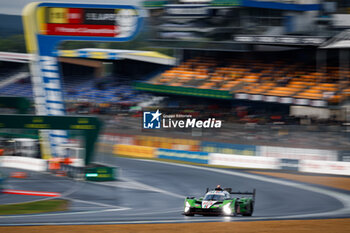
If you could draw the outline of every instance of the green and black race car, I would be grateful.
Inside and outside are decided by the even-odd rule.
[[[255,189],[251,192],[232,192],[230,187],[223,190],[211,190],[207,189],[207,191],[204,197],[197,198],[193,197],[186,197],[184,204],[184,210],[183,214],[187,216],[194,216],[195,214],[202,215],[212,215],[235,216],[239,215],[248,216],[252,216],[254,210],[255,194]]]

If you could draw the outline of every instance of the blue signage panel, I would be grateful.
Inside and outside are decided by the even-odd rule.
[[[166,159],[182,161],[189,162],[204,164],[208,164],[209,154],[209,153],[204,152],[200,152],[186,151],[180,150],[162,149],[158,149],[156,152],[157,157],[161,159]]]

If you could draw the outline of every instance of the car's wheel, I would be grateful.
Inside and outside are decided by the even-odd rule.
[[[237,202],[236,201],[234,209],[233,216],[237,216],[238,214],[237,210],[238,208]]]
[[[254,208],[254,207],[253,203],[250,203],[250,211],[246,213],[241,214],[244,216],[252,216]]]

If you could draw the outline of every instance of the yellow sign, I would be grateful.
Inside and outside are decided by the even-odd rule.
[[[158,147],[156,148],[171,149],[181,150],[194,151],[199,151],[199,148],[200,142],[197,140],[182,139],[163,137],[145,136],[141,136],[139,134],[136,138],[137,144],[141,146]]]
[[[155,148],[151,147],[141,146],[128,145],[118,144],[116,145],[115,145],[113,149],[113,153],[117,155],[122,155],[135,157],[142,158],[155,158]]]
[[[52,8],[48,8],[48,23],[54,23],[61,24],[68,23],[68,16],[67,18],[68,12],[68,8],[58,8],[50,7]]]

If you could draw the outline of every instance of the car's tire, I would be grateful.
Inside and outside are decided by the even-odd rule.
[[[238,215],[237,210],[238,207],[237,202],[235,204],[234,211],[233,215],[234,217]]]
[[[241,214],[244,216],[252,216],[254,208],[254,206],[252,202],[250,204],[250,211],[247,213]]]

